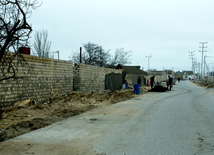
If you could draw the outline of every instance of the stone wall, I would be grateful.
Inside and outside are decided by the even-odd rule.
[[[128,86],[135,86],[133,85],[137,84],[138,77],[142,78],[141,79],[141,85],[144,85],[144,76],[146,75],[142,74],[137,74],[139,75],[133,74],[126,74],[126,75],[125,79],[128,84]]]
[[[43,58],[27,55],[23,55],[23,56],[27,63],[25,66],[18,65],[18,71],[17,76],[16,74],[17,79],[12,79],[0,81],[0,109],[8,109],[13,106],[15,102],[24,100],[29,99],[34,99],[37,101],[41,101],[45,99],[53,96],[57,94],[60,95],[71,93],[73,90],[73,65],[71,61],[66,61]],[[0,79],[3,79],[2,73],[0,73]],[[14,62],[18,61],[16,59]]]
[[[97,93],[101,92],[105,90],[105,75],[111,73],[120,73],[121,75],[122,71],[121,70],[111,69],[110,68],[98,67],[89,65],[81,64],[77,64],[74,68],[74,89],[75,91],[79,91],[82,93],[86,93],[97,92]]]
[[[145,76],[147,82],[148,79],[150,82],[150,78],[154,75],[155,75],[155,77],[154,81],[157,82],[167,81],[168,77],[168,73],[167,75],[166,72],[162,72],[158,74],[153,74],[155,73],[150,74],[147,76]]]

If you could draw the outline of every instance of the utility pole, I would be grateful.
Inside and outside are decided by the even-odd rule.
[[[196,73],[197,64],[197,60],[195,56],[194,58],[194,73]]]
[[[50,52],[53,53],[58,53],[58,61],[59,59],[59,51],[54,51],[56,52]],[[54,55],[53,56],[54,58]]]
[[[80,47],[80,63],[82,63],[82,47]]]
[[[194,74],[194,63],[193,65],[194,61],[193,59],[195,59],[193,57],[195,56],[194,52],[196,51],[191,51],[193,52],[188,52],[191,54],[189,55],[191,60],[192,60],[192,70]]]
[[[201,51],[199,49],[199,52],[203,52],[202,53],[201,66],[201,76],[202,78],[203,68],[203,56],[204,52],[208,52],[203,50],[208,47],[206,46],[207,47],[203,46],[208,43],[206,42],[198,42],[203,45],[198,47],[201,48]]]
[[[200,63],[198,61],[198,71],[199,69],[198,74],[199,76],[200,72]],[[199,77],[198,75],[198,79],[199,81]],[[200,78],[200,80],[201,80],[201,79]]]
[[[196,73],[197,67],[196,69],[197,65],[196,57],[194,57],[193,60],[193,67],[194,79],[195,77],[195,76],[197,72]]]
[[[146,56],[148,59],[148,73],[149,71],[149,58],[152,57],[151,54],[150,56]]]
[[[206,54],[204,57],[204,76],[205,78],[205,73],[206,73],[205,69],[206,63]]]
[[[213,81],[213,61],[212,64],[212,75],[211,73],[212,79],[212,83]]]
[[[204,57],[204,69],[203,73],[204,71],[203,76],[204,74],[203,82],[205,82],[205,71],[206,59],[206,54]]]
[[[205,73],[206,75],[207,76],[209,75],[206,74],[205,69],[206,69],[205,66],[207,66],[207,74],[208,72],[210,76],[210,73],[209,68],[206,62],[206,58],[214,58],[213,56],[204,56],[204,79],[203,81],[205,82]],[[208,81],[208,76],[207,78]]]

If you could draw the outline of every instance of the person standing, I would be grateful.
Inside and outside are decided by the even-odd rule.
[[[153,83],[155,83],[154,78],[155,78],[154,74],[150,79],[150,85],[152,90],[153,86]]]
[[[141,79],[142,78],[138,77],[137,84],[141,85],[139,84],[141,84]]]

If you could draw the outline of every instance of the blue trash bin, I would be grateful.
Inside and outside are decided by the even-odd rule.
[[[140,94],[140,85],[139,84],[135,84],[134,87],[134,94]]]

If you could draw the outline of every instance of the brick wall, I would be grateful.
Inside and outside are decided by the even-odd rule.
[[[77,64],[74,68],[74,89],[75,91],[79,91],[82,93],[98,92],[98,93],[103,91],[104,89],[105,91],[105,75],[113,72],[114,73],[122,73],[122,71],[120,70],[113,69],[101,67],[98,67],[89,65],[81,64]]]
[[[24,100],[32,98],[37,101],[41,101],[56,94],[67,94],[73,92],[73,65],[71,61],[70,62],[66,61],[43,58],[27,55],[23,55],[28,64],[24,66],[17,66],[18,70],[17,77],[24,77],[22,78],[5,80],[0,82],[0,109],[7,109],[12,107],[15,102]],[[0,74],[0,79],[3,77],[1,72]],[[16,62],[17,60],[13,61]]]

